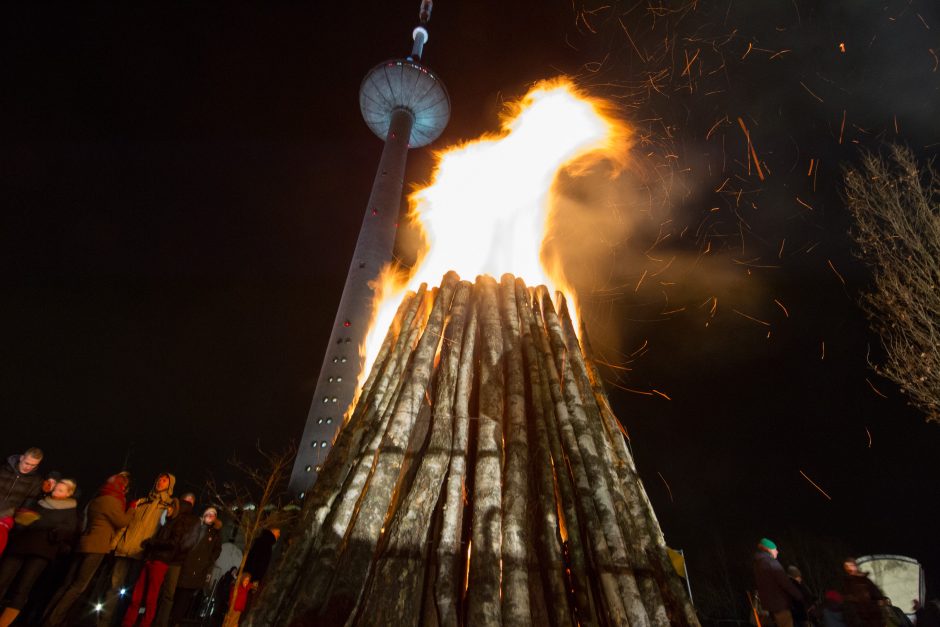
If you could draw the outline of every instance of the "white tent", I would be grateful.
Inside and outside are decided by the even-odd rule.
[[[871,579],[894,604],[913,617],[912,601],[916,599],[923,601],[925,592],[925,585],[923,569],[917,560],[906,556],[878,554],[860,557],[856,561],[860,569],[868,573]]]

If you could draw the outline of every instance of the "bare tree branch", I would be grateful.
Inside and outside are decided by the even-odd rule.
[[[909,149],[893,144],[887,157],[869,153],[863,155],[861,167],[846,169],[845,186],[847,202],[856,222],[852,235],[858,247],[857,254],[873,271],[872,290],[862,296],[862,303],[873,330],[880,335],[885,351],[884,364],[872,364],[876,372],[899,385],[912,405],[923,411],[928,421],[940,421],[940,294],[940,178],[932,164],[921,166]]]
[[[243,575],[251,546],[263,530],[282,526],[295,518],[299,508],[291,503],[286,491],[287,483],[296,453],[296,447],[293,443],[281,451],[267,452],[256,443],[256,449],[262,460],[260,465],[254,466],[234,457],[228,462],[243,476],[243,481],[228,481],[221,484],[211,477],[207,485],[211,500],[220,505],[226,517],[232,519],[244,539],[245,547],[235,581],[239,582]],[[232,594],[227,612],[233,611],[236,595]]]

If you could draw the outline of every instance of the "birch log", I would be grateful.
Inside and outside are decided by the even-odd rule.
[[[463,622],[458,617],[458,610],[462,595],[466,561],[466,543],[463,539],[464,515],[466,504],[467,459],[469,442],[470,405],[477,341],[477,309],[473,305],[464,335],[458,372],[454,404],[454,422],[452,448],[442,512],[442,528],[440,542],[437,549],[438,561],[437,579],[434,587],[438,621],[445,627],[456,627]],[[475,285],[472,293],[479,293]],[[480,300],[474,297],[474,304]]]
[[[364,625],[417,625],[421,615],[421,603],[426,564],[430,553],[427,546],[433,510],[438,502],[449,461],[453,434],[453,407],[462,339],[470,284],[463,282],[458,285],[450,313],[450,321],[446,328],[434,396],[431,433],[416,476],[389,529],[389,539],[375,566],[370,592],[366,594],[358,623]]]
[[[502,618],[505,623],[522,627],[531,624],[528,575],[529,547],[527,504],[529,497],[527,420],[520,323],[517,310],[514,277],[507,274],[502,277],[499,289],[500,310],[503,335],[506,382],[505,413],[505,476],[502,488],[503,509],[502,524]]]
[[[399,485],[400,472],[408,446],[411,429],[418,413],[425,402],[427,389],[442,333],[444,303],[449,303],[457,278],[455,274],[451,273],[446,276],[436,297],[429,319],[404,377],[405,385],[400,394],[376,455],[368,487],[359,502],[355,518],[350,527],[329,596],[319,614],[326,622],[343,623],[359,601],[364,583],[371,567],[373,555],[390,511],[400,496]]]
[[[472,526],[468,582],[467,619],[469,624],[484,627],[502,624],[500,599],[501,583],[502,456],[504,397],[503,340],[498,307],[495,281],[489,277],[480,277],[478,281],[481,285],[480,316],[481,350],[479,409],[476,456],[474,474]]]

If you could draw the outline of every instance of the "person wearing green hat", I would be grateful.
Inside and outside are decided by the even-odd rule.
[[[782,566],[777,560],[778,552],[777,545],[771,540],[763,537],[757,545],[757,551],[754,556],[754,571],[756,583],[760,600],[765,610],[769,611],[773,616],[775,624],[779,627],[793,627],[793,619],[790,609],[792,601],[804,602],[802,595],[787,575]]]

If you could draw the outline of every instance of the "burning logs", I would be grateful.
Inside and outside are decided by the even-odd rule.
[[[300,531],[245,622],[249,625],[600,625],[697,625],[697,619],[666,554],[662,535],[593,363],[584,330],[579,341],[562,298],[557,312],[545,288],[527,288],[520,279],[479,277],[472,285],[450,272],[436,290],[421,289],[405,298],[352,412],[305,501]]]

